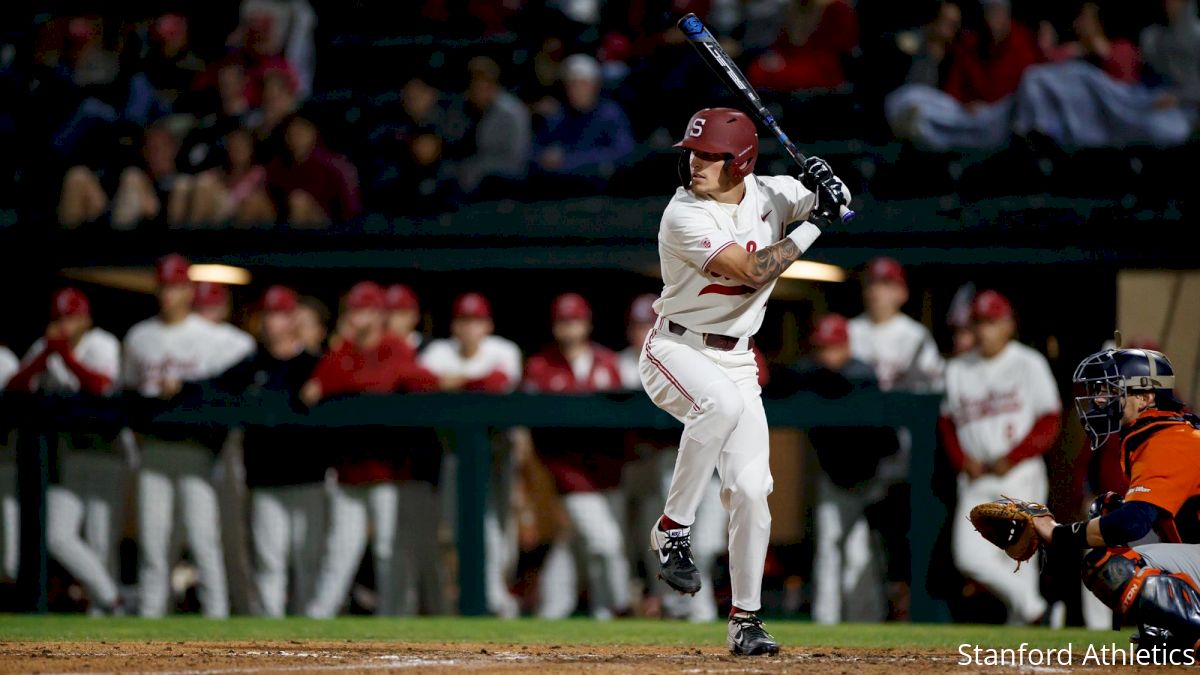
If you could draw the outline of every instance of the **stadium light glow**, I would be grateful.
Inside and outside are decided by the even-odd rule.
[[[197,282],[207,282],[231,285],[248,285],[251,280],[251,273],[246,269],[232,266],[217,264],[192,264],[189,269],[188,275],[191,280]]]
[[[847,277],[846,271],[835,265],[804,260],[797,260],[780,276],[787,279],[814,281],[821,281],[837,283],[844,282]]]

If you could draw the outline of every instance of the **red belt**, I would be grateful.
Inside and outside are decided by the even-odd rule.
[[[701,335],[705,346],[722,351],[729,351],[735,348],[740,341],[740,338],[710,333],[705,333]],[[688,332],[687,328],[668,319],[667,324],[668,331],[674,335],[681,336]],[[754,344],[753,337],[747,341],[747,347],[752,349]]]

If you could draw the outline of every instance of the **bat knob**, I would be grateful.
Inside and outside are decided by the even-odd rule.
[[[705,27],[702,21],[694,14],[689,14],[682,19],[678,24],[681,30],[689,37],[694,37],[702,35],[705,31]]]
[[[843,205],[839,209],[840,218],[843,224],[847,224],[854,220],[857,216],[856,212]]]

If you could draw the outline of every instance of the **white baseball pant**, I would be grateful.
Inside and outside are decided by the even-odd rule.
[[[0,578],[15,581],[18,573],[20,552],[20,512],[17,494],[17,470],[15,462],[11,458],[0,459],[0,548]]]
[[[211,618],[228,617],[229,608],[224,559],[219,528],[219,512],[216,492],[210,480],[214,461],[213,453],[202,445],[186,441],[178,442],[144,437],[141,441],[142,457],[138,480],[138,519],[140,540],[139,593],[140,612],[143,617],[161,617],[166,613],[170,594],[170,546],[175,514],[180,516],[199,574],[199,596],[204,615]]]
[[[814,516],[816,544],[813,573],[814,583],[813,618],[816,623],[831,624],[846,621],[865,622],[882,621],[886,616],[886,601],[883,594],[884,583],[877,546],[865,515],[865,509],[872,503],[871,494],[839,488],[824,473],[818,479],[817,502]]]
[[[60,467],[62,484],[50,487],[47,494],[47,545],[49,553],[83,585],[92,603],[103,607],[112,607],[118,599],[113,552],[115,536],[113,523],[119,520],[128,470],[122,458],[112,453],[68,451],[63,454]]]
[[[292,569],[292,586],[291,605],[293,612],[302,611],[312,599],[326,536],[328,501],[323,482],[285,486],[257,487],[251,490],[251,530],[255,555],[255,582],[265,617],[283,617],[288,606],[288,569]]]
[[[721,500],[729,514],[728,539],[733,606],[745,611],[758,611],[761,607],[761,586],[770,534],[771,520],[767,498],[774,487],[769,465],[769,431],[762,402],[756,360],[750,348],[721,351],[705,347],[697,334],[691,331],[678,336],[655,329],[649,332],[639,365],[644,387],[655,404],[685,424],[664,513],[667,517],[683,526],[692,525],[714,468],[721,478]]]
[[[1009,609],[1009,622],[1013,624],[1034,622],[1047,610],[1047,604],[1040,594],[1037,564],[1025,563],[1014,573],[1015,562],[1001,549],[983,542],[969,520],[969,512],[975,505],[1007,496],[1044,503],[1048,490],[1048,480],[1045,465],[1041,458],[1034,458],[1018,463],[1004,476],[986,475],[972,481],[960,473],[958,479],[958,501],[953,523],[952,540],[952,552],[956,566],[963,575],[983,585],[1002,600]]]
[[[656,588],[667,591],[663,594],[664,608],[668,616],[686,618],[691,622],[707,622],[717,620],[718,614],[712,572],[715,562],[727,544],[728,515],[721,506],[720,496],[721,488],[720,480],[714,475],[708,482],[691,531],[691,545],[694,561],[699,571],[702,585],[701,590],[693,596],[679,594],[659,583]],[[667,493],[674,463],[663,474],[663,494]],[[649,570],[656,570],[659,563],[657,553],[646,548],[651,557]],[[639,522],[639,531],[646,528],[642,523],[654,523],[659,514],[653,514],[650,519]],[[674,461],[674,452],[669,457]]]
[[[394,615],[398,607],[393,577],[394,567],[393,560],[397,520],[398,496],[396,482],[382,482],[369,485],[336,485],[333,489],[328,531],[323,559],[316,583],[314,596],[305,613],[312,618],[330,618],[336,616],[347,599],[364,553],[370,532],[377,598],[376,615]]]
[[[606,619],[630,608],[630,567],[625,555],[623,534],[614,507],[615,495],[603,492],[581,492],[562,495],[561,500],[570,520],[573,535],[571,539],[561,539],[553,544],[539,576],[539,618],[565,618],[575,611],[577,596],[576,564],[571,549],[576,546],[582,556],[588,584],[591,615],[595,618]]]
[[[423,610],[429,614],[444,614],[447,610],[444,592],[445,582],[440,551],[439,524],[439,496],[431,484],[425,481],[408,480],[397,484],[399,529],[397,533],[394,577],[399,599],[398,614],[404,616],[414,615]]]

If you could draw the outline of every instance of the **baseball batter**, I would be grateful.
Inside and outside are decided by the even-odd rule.
[[[1163,353],[1144,349],[1105,349],[1082,360],[1072,379],[1077,388],[1076,408],[1095,448],[1111,437],[1121,444],[1121,467],[1130,483],[1124,498],[1111,492],[1096,498],[1088,520],[1058,525],[1050,515],[1034,518],[1034,526],[1052,559],[1077,560],[1080,550],[1091,549],[1084,557],[1083,574],[1084,584],[1123,619],[1138,624],[1138,650],[1195,649],[1200,643],[1200,500],[1200,463],[1195,460],[1200,448],[1200,419],[1174,394],[1175,376],[1172,365]],[[1163,543],[1129,546],[1154,530]],[[1181,662],[1159,651],[1153,663]]]
[[[92,433],[64,433],[59,435],[58,461],[53,463],[46,504],[47,551],[84,586],[92,608],[108,614],[119,609],[119,596],[112,570],[112,545],[116,538],[114,527],[124,501],[127,468],[122,457],[113,452],[111,439]],[[82,392],[93,395],[111,394],[119,373],[120,343],[113,335],[92,325],[90,307],[87,297],[76,288],[64,288],[55,293],[51,305],[51,321],[45,336],[34,343],[23,361],[23,368],[7,384],[11,390],[56,393]]]
[[[981,547],[967,517],[972,506],[1008,495],[1020,495],[1044,502],[1048,487],[1047,469],[1041,457],[1056,440],[1060,425],[1061,402],[1048,362],[1039,352],[1012,340],[1016,327],[1010,302],[996,291],[980,292],[973,301],[971,316],[977,343],[976,349],[952,359],[946,368],[946,391],[939,428],[951,463],[958,471],[958,503],[952,536],[954,562],[964,575],[984,585],[1007,604],[1011,623],[1031,623],[1040,620],[1048,605],[1039,593],[1037,568],[1033,565],[1023,566],[1014,574],[1011,560],[999,548]]]
[[[167,611],[170,569],[169,552],[174,520],[177,516],[182,520],[190,549],[197,563],[200,585],[200,598],[205,616],[224,617],[230,613],[216,493],[210,480],[214,461],[214,449],[197,439],[165,434],[144,429],[138,440],[141,452],[141,465],[138,477],[138,501],[140,614],[146,617],[160,617]],[[255,349],[254,339],[247,334],[220,326],[191,312],[194,290],[188,274],[189,262],[181,256],[172,253],[157,262],[159,314],[133,326],[125,337],[122,376],[123,385],[145,397],[169,399],[180,391],[184,383],[211,378],[247,357]],[[219,445],[222,438],[208,440]]]
[[[690,547],[691,526],[714,467],[722,480],[721,500],[729,513],[729,549],[732,602],[727,635],[729,650],[738,655],[777,654],[778,645],[755,614],[761,607],[761,587],[771,522],[767,499],[773,487],[769,466],[769,436],[751,338],[760,327],[768,299],[778,277],[815,242],[821,231],[814,222],[805,222],[788,233],[787,224],[807,220],[824,221],[851,197],[825,161],[811,157],[806,164],[805,182],[786,176],[760,177],[752,173],[759,150],[754,123],[742,112],[726,108],[702,109],[691,118],[679,146],[688,151],[679,164],[686,187],[678,188],[662,216],[659,235],[659,251],[664,288],[655,306],[660,318],[647,336],[640,363],[642,381],[653,402],[685,424],[663,516],[651,529],[651,545],[659,554],[662,580],[681,593],[696,593],[701,585]]]

